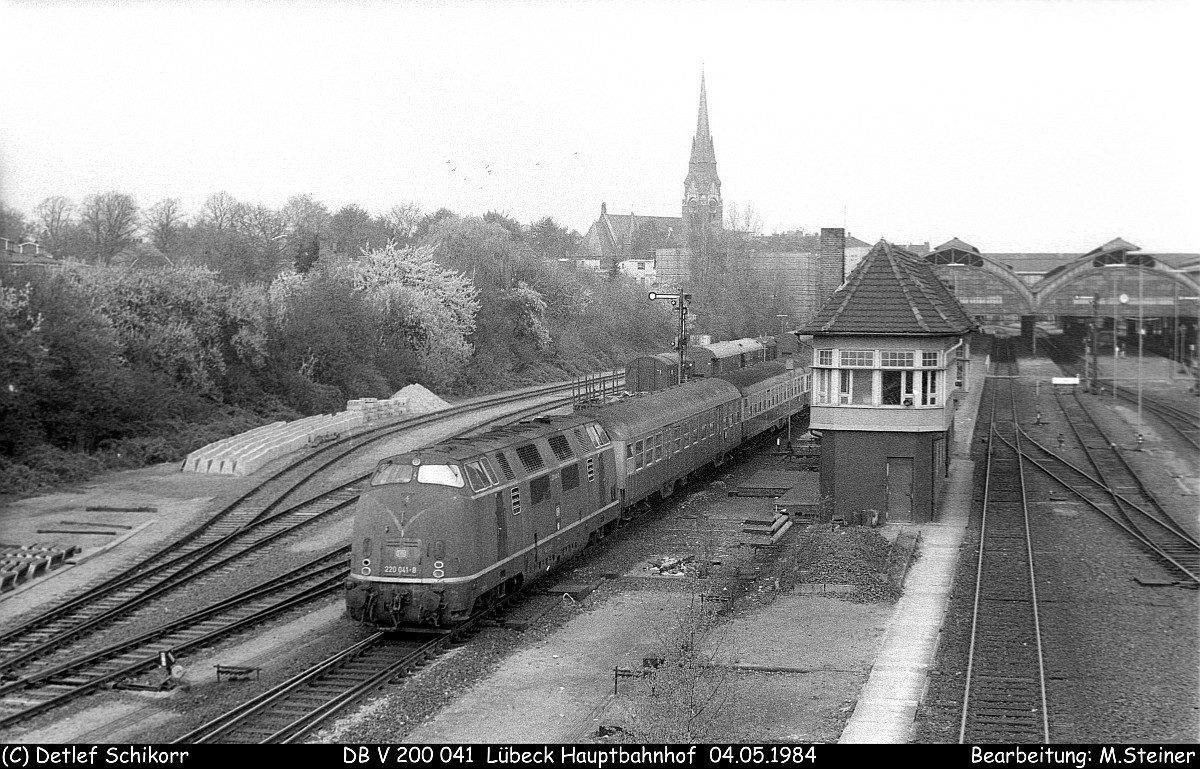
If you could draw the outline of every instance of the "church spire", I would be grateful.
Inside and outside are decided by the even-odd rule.
[[[713,163],[712,176],[716,176],[715,165],[716,161],[713,141],[710,133],[706,91],[705,77],[702,70],[700,97],[698,112],[696,133],[693,139],[689,175],[697,163]]]
[[[721,183],[717,173],[714,143],[710,133],[705,76],[702,68],[702,74],[696,133],[693,138],[688,172],[684,182],[685,187],[683,203],[683,223],[685,236],[705,230],[722,228],[723,204],[720,194]]]

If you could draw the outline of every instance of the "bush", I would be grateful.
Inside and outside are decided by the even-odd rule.
[[[12,461],[0,455],[0,494],[20,494],[34,491],[38,489],[53,486],[58,480],[53,474],[43,471],[36,470],[22,463]]]

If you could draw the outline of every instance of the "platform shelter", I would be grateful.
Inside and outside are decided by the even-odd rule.
[[[821,433],[821,472],[822,518],[850,522],[928,523],[935,513],[938,493],[949,467],[948,445],[952,436],[957,395],[966,385],[970,356],[966,335],[979,327],[934,272],[929,261],[882,240],[862,260],[845,284],[822,306],[815,318],[797,332],[813,336],[813,382],[810,429]]]

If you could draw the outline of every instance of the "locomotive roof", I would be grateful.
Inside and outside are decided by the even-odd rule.
[[[737,399],[740,395],[735,387],[725,380],[716,378],[697,381],[656,393],[633,397],[600,409],[594,415],[614,439],[623,440],[648,430],[674,423],[688,416]]]
[[[785,364],[780,361],[772,361],[725,373],[713,375],[717,378],[727,381],[735,386],[744,396],[749,390],[756,389],[752,387],[771,378],[785,374],[787,370]]]
[[[449,439],[436,444],[407,453],[420,453],[424,455],[439,453],[453,460],[462,460],[555,434],[568,432],[574,428],[597,421],[589,416],[575,415],[554,415],[520,422],[516,424],[495,428],[479,435]]]

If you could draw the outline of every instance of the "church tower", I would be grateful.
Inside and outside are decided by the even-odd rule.
[[[693,139],[688,172],[684,182],[684,194],[682,206],[682,222],[684,242],[690,246],[693,242],[693,236],[702,237],[708,233],[723,228],[723,204],[720,193],[721,183],[717,173],[714,145],[709,130],[709,125],[704,75],[702,71],[700,98],[696,132]]]

